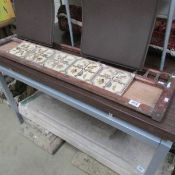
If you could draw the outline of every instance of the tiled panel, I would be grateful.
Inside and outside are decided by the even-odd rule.
[[[103,89],[111,92],[118,95],[122,95],[133,80],[135,74],[125,71],[109,66],[103,64],[99,62],[92,61],[87,59],[51,49],[38,45],[33,44],[28,42],[24,42],[20,44],[17,47],[10,50],[9,53],[18,57],[22,59],[26,59],[27,60],[43,66],[43,69],[48,68],[58,72],[60,72],[64,74],[79,80],[83,81],[92,85]]]

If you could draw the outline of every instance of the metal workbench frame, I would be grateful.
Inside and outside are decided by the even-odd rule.
[[[159,166],[165,158],[171,148],[173,143],[171,141],[165,140],[164,140],[129,123],[120,119],[115,116],[114,118],[113,114],[104,112],[104,111],[98,109],[91,105],[89,105],[74,98],[47,86],[23,75],[6,68],[2,66],[0,66],[0,82],[2,85],[3,90],[9,103],[11,107],[16,113],[20,123],[23,123],[23,118],[19,113],[17,105],[5,81],[4,76],[5,75],[6,75],[24,83],[60,101],[87,114],[95,118],[116,128],[134,137],[152,145],[156,148],[155,154],[154,155],[147,169],[148,170],[140,170],[144,172],[144,175],[154,175],[159,167]]]
[[[162,53],[160,66],[160,70],[163,71],[165,64],[165,62],[167,54],[168,45],[170,37],[171,30],[174,17],[175,7],[175,0],[170,0],[169,9],[168,15],[167,16],[168,18],[166,30],[164,41],[163,51]],[[62,0],[66,7],[66,11],[68,19],[68,23],[70,35],[71,41],[71,45],[74,46],[74,40],[72,26],[70,14],[69,4],[69,0]]]

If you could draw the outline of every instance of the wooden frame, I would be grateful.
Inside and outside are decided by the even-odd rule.
[[[146,69],[141,72],[137,70],[136,75],[134,81],[137,81],[151,86],[162,90],[162,92],[154,107],[149,106],[131,99],[129,99],[124,96],[119,96],[110,92],[106,91],[104,91],[104,89],[99,88],[76,79],[58,72],[45,68],[43,70],[43,66],[37,64],[26,60],[19,59],[18,57],[11,55],[7,52],[0,50],[0,55],[1,59],[8,59],[14,62],[19,63],[24,66],[31,68],[48,75],[78,87],[81,88],[98,95],[101,94],[101,96],[114,102],[122,105],[137,111],[146,115],[157,121],[161,121],[165,115],[165,114],[173,96],[175,87],[175,74],[170,74],[163,72],[155,71],[157,70]],[[11,37],[4,40],[2,40],[0,44],[1,46],[13,41],[14,42],[20,43],[24,40],[20,40],[14,37]],[[74,48],[69,47],[68,50],[72,50]],[[74,51],[78,54],[77,50]],[[63,46],[63,50],[65,47],[67,46]]]

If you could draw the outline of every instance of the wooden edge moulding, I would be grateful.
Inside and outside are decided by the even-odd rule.
[[[0,41],[0,64],[3,59],[7,59],[24,66],[31,68],[48,75],[67,83],[71,84],[94,94],[96,94],[114,102],[136,111],[141,113],[151,118],[156,121],[161,121],[164,117],[172,98],[174,94],[175,86],[175,73],[171,74],[151,69],[144,69],[141,71],[136,71],[134,72],[121,70],[121,68],[113,67],[103,64],[99,62],[83,58],[80,55],[80,50],[69,46],[64,45],[60,45],[59,49],[67,52],[60,51],[31,43],[30,42],[18,39],[15,35],[7,38]],[[32,46],[36,46],[43,51],[32,50],[32,52],[25,51],[26,48]],[[60,64],[60,61],[55,60],[56,54],[59,59],[62,63],[69,64],[67,67],[63,64],[57,69],[55,68],[56,64]],[[64,58],[70,58],[69,61],[75,58],[74,62],[70,63],[62,62]],[[95,66],[96,73],[93,69],[95,64],[101,68],[97,71]],[[54,59],[53,54],[45,54],[53,51],[54,53]],[[25,54],[19,57],[19,52]],[[92,64],[91,69],[87,69],[90,64]],[[104,74],[102,73],[105,69],[108,70]],[[53,62],[51,67],[50,65],[52,60],[56,62]],[[63,67],[66,67],[64,70],[63,72]],[[76,63],[79,61],[81,64]],[[23,49],[22,47],[27,47]],[[60,59],[60,54],[62,56]],[[114,71],[115,77],[113,74]],[[54,68],[52,69],[52,65]]]

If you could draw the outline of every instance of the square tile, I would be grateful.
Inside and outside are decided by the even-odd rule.
[[[70,66],[71,65],[75,62],[77,58],[73,56],[69,55],[68,56],[64,57],[66,58],[60,59],[61,62],[65,64]]]
[[[96,73],[101,69],[102,65],[101,64],[97,62],[92,62],[91,60],[91,63],[84,69],[89,72]]]
[[[56,65],[57,65],[58,61],[59,60],[53,59],[47,59],[44,63],[44,67],[46,67],[53,70]]]
[[[103,68],[101,72],[100,71],[100,76],[110,79],[112,79],[115,75],[117,73],[116,69],[113,68],[108,66],[103,66]]]
[[[96,76],[93,81],[93,85],[101,88],[104,88],[110,80],[110,79],[99,76]]]
[[[42,56],[48,58],[54,55],[55,53],[55,51],[50,49],[45,50],[43,53],[42,51]]]
[[[74,64],[74,66],[84,69],[86,67],[90,64],[90,61],[86,59],[82,59],[84,58],[77,60]]]
[[[82,70],[83,69],[73,66],[69,67],[66,71],[66,75],[68,75],[72,77],[76,77]]]
[[[107,90],[113,93],[120,95],[122,95],[125,89],[125,84],[122,84],[118,82],[111,81],[105,88],[105,90]]]
[[[124,84],[128,84],[132,79],[133,81],[134,76],[135,75],[128,72],[122,71],[118,71],[115,76],[114,75],[113,81],[116,81]]]
[[[35,58],[34,58],[33,62],[37,63],[41,65],[44,65],[45,62],[48,58],[45,57],[41,55],[39,56]]]
[[[95,74],[84,70],[83,70],[75,77],[78,79],[86,82],[91,83],[91,81],[93,78]]]
[[[27,52],[23,50],[18,50],[18,52],[17,50],[15,54],[12,55],[14,55],[21,58],[25,58],[25,57],[27,54]]]
[[[60,72],[65,72],[66,70],[69,66],[69,65],[63,63],[63,62],[58,61],[56,62],[55,63],[55,67],[54,65],[53,70]]]

